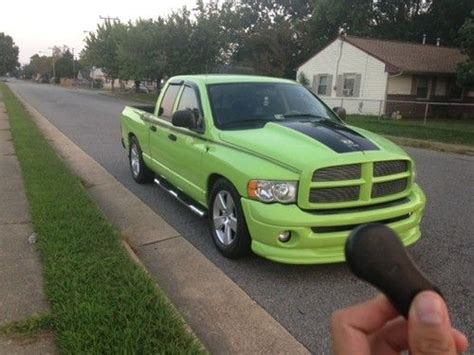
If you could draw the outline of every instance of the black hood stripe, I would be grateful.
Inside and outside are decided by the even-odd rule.
[[[360,151],[379,150],[379,148],[368,139],[355,131],[343,125],[327,121],[280,121],[278,122],[274,122],[302,133],[318,141],[338,153],[342,153]]]

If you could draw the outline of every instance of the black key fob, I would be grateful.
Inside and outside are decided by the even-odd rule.
[[[407,252],[398,235],[390,228],[382,224],[367,224],[357,227],[352,231],[345,244],[345,256],[351,270],[357,277],[370,283],[384,293],[389,299],[397,310],[406,318],[412,301],[420,291],[431,290],[441,294],[439,290],[423,275]]]

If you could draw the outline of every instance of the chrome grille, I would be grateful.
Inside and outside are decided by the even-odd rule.
[[[374,165],[374,170],[373,175],[376,177],[396,174],[406,172],[408,169],[408,162],[404,160],[392,160],[394,161],[389,161],[375,162]]]
[[[374,198],[386,196],[391,195],[402,192],[406,189],[407,185],[407,179],[401,179],[373,184],[371,197]]]
[[[322,188],[315,188],[311,189],[310,194],[310,203],[334,203],[339,202],[354,201],[359,199],[359,194],[360,190],[359,186],[350,186],[346,187]]]
[[[312,181],[316,182],[327,181],[353,180],[361,178],[361,164],[350,164],[352,165],[347,165],[328,167],[317,170],[313,173]]]

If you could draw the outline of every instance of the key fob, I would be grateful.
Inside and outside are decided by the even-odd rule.
[[[352,231],[345,244],[345,256],[351,271],[359,278],[373,285],[385,294],[399,312],[406,318],[412,301],[419,292],[429,290],[442,294],[421,272],[407,252],[398,235],[391,229],[383,224],[367,224],[357,227]]]

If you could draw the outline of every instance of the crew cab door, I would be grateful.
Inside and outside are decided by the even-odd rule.
[[[155,111],[155,115],[152,120],[149,120],[149,149],[153,167],[158,173],[166,178],[172,176],[171,171],[172,167],[171,166],[170,154],[168,152],[171,146],[169,138],[171,125],[171,118],[174,111],[175,104],[182,87],[182,82],[177,83],[170,83],[165,89],[164,95],[162,96],[157,108]]]
[[[207,148],[207,141],[204,137],[205,130],[201,104],[200,100],[199,89],[191,83],[185,83],[180,93],[176,107],[176,111],[183,110],[188,110],[192,111],[196,118],[198,125],[196,129],[191,129],[179,127],[171,127],[169,139],[170,144],[167,152],[174,175],[172,182],[194,199],[200,202],[205,203],[206,198],[204,176],[201,169],[201,160]]]
[[[206,142],[202,136],[202,130],[193,131],[185,128],[180,128],[172,126],[171,122],[172,114],[177,110],[191,109],[197,115],[202,118],[202,111],[199,99],[199,92],[197,88],[193,88],[188,84],[175,84],[171,83],[167,88],[165,93],[161,101],[157,121],[156,130],[150,130],[150,145],[152,158],[157,169],[167,180],[183,191],[194,199],[200,202],[205,202],[205,190],[202,182],[203,178],[200,170],[202,154],[206,148]]]

